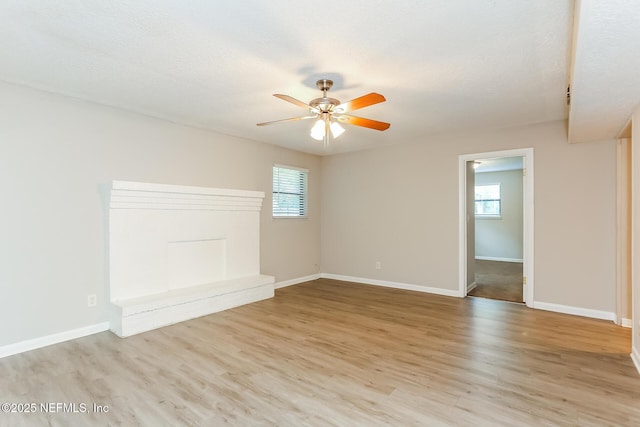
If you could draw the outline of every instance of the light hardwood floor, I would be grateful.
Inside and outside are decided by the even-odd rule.
[[[461,299],[322,279],[278,290],[274,298],[124,339],[106,332],[0,360],[0,402],[35,403],[47,402],[86,403],[88,413],[0,413],[0,425],[57,425],[61,426],[114,425],[134,426],[223,425],[333,426],[495,425],[640,426],[640,377],[630,361],[630,331],[609,322],[529,309],[520,304],[474,298]],[[92,403],[109,406],[108,414],[92,414]]]

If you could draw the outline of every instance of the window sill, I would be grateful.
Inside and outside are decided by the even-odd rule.
[[[475,218],[478,219],[497,220],[501,220],[503,216],[499,215],[476,215]]]

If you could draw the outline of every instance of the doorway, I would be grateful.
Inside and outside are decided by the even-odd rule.
[[[475,279],[467,290],[467,295],[520,303],[524,302],[523,289],[523,197],[524,177],[523,156],[482,159],[473,160],[474,185],[466,191],[474,191],[475,237],[475,260],[474,267]]]
[[[523,302],[529,306],[533,305],[533,151],[529,148],[463,155],[459,156],[460,244],[460,275],[459,294],[463,297],[469,295]],[[476,242],[476,234],[483,237]]]

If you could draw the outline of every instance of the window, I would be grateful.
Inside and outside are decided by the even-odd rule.
[[[479,217],[501,217],[501,191],[500,184],[491,184],[489,185],[479,185],[475,186],[475,215]]]
[[[273,170],[273,217],[307,217],[307,181],[308,171],[304,169],[295,168],[287,166],[274,165]]]

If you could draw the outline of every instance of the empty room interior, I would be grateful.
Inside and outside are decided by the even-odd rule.
[[[0,217],[0,425],[276,425],[280,426],[473,425],[640,425],[640,160],[640,28],[640,4],[630,0],[503,0],[298,2],[289,0],[228,2],[126,1],[49,2],[26,0],[0,2],[0,183],[3,202]]]

